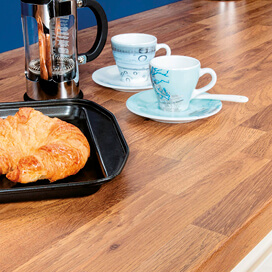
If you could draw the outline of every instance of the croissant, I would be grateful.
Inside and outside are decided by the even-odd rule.
[[[79,170],[83,168],[87,161],[90,154],[90,147],[86,138],[79,128],[71,124],[56,118],[51,118],[32,108],[28,107],[18,109],[20,110],[13,116],[9,116],[5,119],[0,118],[0,174],[5,174],[8,179],[14,182],[25,183],[34,182],[41,179],[47,179],[51,182],[76,174]]]

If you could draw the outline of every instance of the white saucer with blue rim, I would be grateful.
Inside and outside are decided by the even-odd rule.
[[[123,82],[120,77],[119,70],[118,72],[118,67],[115,65],[111,65],[113,66],[108,66],[100,69],[96,71],[92,74],[92,78],[94,82],[102,86],[114,89],[114,90],[126,92],[135,92],[152,88],[152,84],[150,78],[148,81],[136,83],[127,82]]]
[[[153,89],[151,90],[143,91],[132,96],[127,100],[126,105],[129,110],[133,113],[140,116],[154,120],[159,122],[170,123],[185,123],[190,122],[209,117],[216,114],[220,111],[222,107],[222,103],[220,100],[208,99],[192,99],[190,103],[189,107],[186,111],[178,112],[169,112],[159,109],[157,98]]]

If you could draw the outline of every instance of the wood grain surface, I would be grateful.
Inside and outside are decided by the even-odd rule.
[[[104,50],[97,59],[80,67],[80,85],[86,99],[99,103],[115,115],[130,148],[129,158],[121,174],[94,194],[86,197],[0,204],[0,271],[27,271],[87,271],[98,272],[163,271],[172,272],[188,271],[219,272],[230,271],[272,228],[272,121],[272,15],[272,1],[266,0],[214,1],[202,0],[185,0],[169,5],[110,22],[108,39]],[[200,60],[202,67],[210,67],[216,71],[219,80],[210,93],[247,95],[250,101],[245,104],[223,102],[223,108],[219,113],[206,119],[184,124],[165,124],[137,116],[127,110],[125,102],[134,93],[122,92],[99,86],[92,81],[92,73],[98,69],[114,64],[109,38],[117,34],[127,32],[141,32],[155,35],[160,43],[166,43],[172,48],[172,54],[192,56]],[[25,92],[24,61],[24,48],[0,54],[0,102],[22,101]],[[79,51],[84,52],[91,47],[96,31],[94,27],[79,32]],[[208,75],[202,78],[198,85],[205,85],[209,79]],[[165,54],[162,49],[157,55]]]

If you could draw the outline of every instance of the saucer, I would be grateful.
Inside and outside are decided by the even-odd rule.
[[[192,99],[190,103],[189,107],[186,111],[178,112],[169,112],[159,109],[157,98],[153,89],[151,90],[143,91],[132,96],[127,100],[126,105],[129,110],[133,113],[140,116],[144,117],[149,118],[155,121],[167,123],[185,123],[190,122],[209,117],[216,114],[220,111],[222,107],[222,103],[220,100],[208,99]]]
[[[126,92],[135,92],[139,90],[144,90],[152,88],[152,84],[150,80],[143,82],[135,83],[125,82],[121,81],[120,75],[118,69],[119,68],[115,65],[111,66],[108,66],[100,69],[96,71],[92,74],[92,78],[94,82],[102,86],[114,89],[114,90]]]

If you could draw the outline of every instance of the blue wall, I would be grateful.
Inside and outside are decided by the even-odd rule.
[[[21,13],[20,0],[10,0],[6,1],[2,0],[0,12],[0,26],[1,24],[0,35],[1,39],[0,46],[0,53],[3,52],[18,48],[23,46],[23,40],[21,22]],[[151,9],[161,6],[180,1],[180,0],[112,0],[97,0],[101,5],[104,9],[107,15],[108,21],[110,21],[127,16]],[[78,24],[80,29],[82,29],[94,25],[94,16],[92,16],[90,21],[90,12],[87,8],[83,8],[78,10],[79,17]]]

